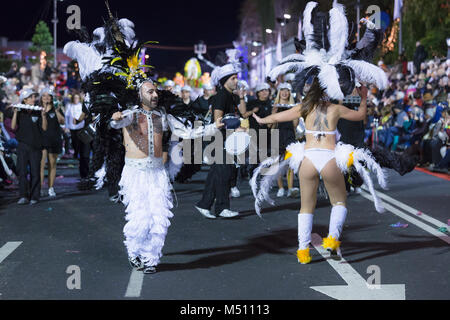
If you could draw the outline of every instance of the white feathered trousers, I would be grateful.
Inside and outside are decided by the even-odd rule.
[[[137,159],[132,159],[126,158],[125,164],[119,184],[120,190],[119,192],[123,197],[122,203],[126,206],[126,223],[124,227],[125,243],[129,257],[140,257],[146,266],[156,266],[159,262],[162,255],[162,250],[167,232],[170,223],[169,218],[174,217],[170,210],[173,208],[171,192],[171,185],[167,173],[162,164],[162,159],[155,158]]]

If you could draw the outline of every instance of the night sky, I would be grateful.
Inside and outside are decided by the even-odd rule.
[[[206,0],[184,1],[147,1],[125,0],[108,0],[112,11],[119,18],[127,18],[134,22],[137,39],[144,41],[159,41],[160,45],[171,46],[192,46],[200,40],[204,40],[207,45],[220,45],[230,43],[238,37],[240,23],[238,17],[241,1],[236,0],[218,1]],[[0,15],[0,36],[5,36],[12,40],[31,40],[36,23],[40,20],[46,21],[53,35],[53,25],[51,21],[53,16],[53,0],[39,0],[37,1],[9,1],[3,3]],[[62,47],[67,41],[75,40],[74,36],[68,33],[66,29],[66,21],[69,16],[66,12],[67,7],[73,4],[79,5],[81,12],[81,24],[87,27],[90,32],[103,24],[103,18],[107,18],[107,11],[103,0],[66,0],[58,2],[58,47]],[[152,49],[149,53],[151,57],[149,62],[158,69],[172,72],[181,71],[186,61],[193,56],[195,52],[158,50]],[[218,50],[210,50],[207,56],[213,62]]]

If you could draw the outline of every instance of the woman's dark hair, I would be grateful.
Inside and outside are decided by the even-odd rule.
[[[42,108],[44,106],[42,98],[44,97],[42,95],[39,99],[39,104]],[[50,103],[52,107],[53,110],[54,108],[54,102],[53,97],[54,96],[50,95],[51,98]]]
[[[324,106],[323,101],[325,89],[321,88],[318,78],[316,77],[313,81],[313,82],[303,101],[300,112],[301,113],[301,117],[306,120],[306,117],[313,111],[315,107],[319,105]]]

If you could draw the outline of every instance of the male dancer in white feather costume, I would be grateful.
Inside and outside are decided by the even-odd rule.
[[[111,127],[118,129],[123,128],[124,143],[126,151],[125,164],[119,184],[120,188],[119,194],[123,196],[123,203],[126,207],[126,217],[127,223],[124,228],[125,242],[129,257],[130,264],[146,273],[152,273],[156,271],[156,266],[159,262],[168,228],[170,224],[169,220],[173,215],[170,210],[173,206],[171,196],[171,186],[169,178],[163,164],[163,134],[169,127],[172,133],[183,139],[194,139],[202,136],[215,135],[216,129],[224,126],[219,118],[215,124],[193,129],[185,127],[171,115],[166,114],[164,108],[158,107],[158,95],[156,85],[150,80],[146,80],[139,89],[139,93],[142,107],[136,109],[133,113],[129,112],[125,115],[120,112],[114,113],[112,117]]]
[[[251,180],[252,189],[256,199],[255,206],[257,213],[260,214],[260,204],[265,200],[273,203],[268,194],[271,185],[278,175],[289,167],[300,174],[301,208],[298,218],[298,234],[299,248],[297,252],[298,261],[303,264],[309,263],[311,259],[309,249],[319,177],[322,176],[332,204],[328,237],[323,239],[323,246],[333,254],[339,254],[340,237],[347,213],[346,202],[347,196],[343,173],[355,170],[360,174],[369,188],[374,199],[376,209],[380,212],[384,210],[376,196],[368,170],[376,172],[379,184],[384,188],[386,187],[384,172],[368,150],[355,148],[350,145],[336,143],[337,121],[341,118],[353,121],[362,121],[366,115],[367,87],[361,86],[358,90],[362,100],[359,110],[355,111],[335,103],[331,103],[330,99],[341,100],[352,92],[355,86],[355,81],[362,81],[375,84],[382,89],[387,86],[387,78],[383,71],[365,60],[374,52],[373,45],[379,41],[379,33],[369,21],[364,20],[368,27],[362,40],[353,48],[349,48],[348,25],[343,6],[335,1],[329,14],[318,11],[318,3],[309,1],[304,12],[303,31],[307,42],[304,52],[286,57],[269,75],[274,80],[281,74],[292,72],[296,74],[295,88],[302,94],[306,80],[313,78],[313,83],[302,103],[285,112],[277,113],[263,119],[253,115],[260,124],[290,121],[303,117],[306,129],[306,142],[288,145],[285,155],[265,160],[256,170]],[[258,191],[257,179],[263,168],[271,166],[275,174],[267,174],[262,180]]]
[[[192,139],[215,134],[217,129],[223,126],[221,117],[213,124],[193,129],[184,126],[171,115],[166,114],[164,107],[170,105],[175,96],[170,93],[159,91],[144,69],[147,65],[142,65],[139,57],[144,43],[137,43],[134,38],[133,23],[127,19],[118,19],[113,16],[106,1],[109,17],[103,28],[99,28],[94,31],[94,41],[72,41],[65,45],[65,53],[79,61],[80,71],[86,90],[90,95],[90,106],[99,117],[99,121],[107,140],[110,127],[122,133],[125,150],[125,164],[121,173],[119,184],[119,193],[126,208],[126,224],[124,228],[125,241],[130,263],[133,267],[143,269],[144,273],[154,273],[162,255],[162,250],[172,214],[171,184],[163,164],[163,137],[170,127],[172,134],[184,139]],[[122,153],[114,152],[122,143],[121,136],[119,140],[111,138],[109,152],[113,154],[105,169],[113,171],[112,177],[118,172],[119,164],[123,160]],[[105,176],[97,174],[98,184],[100,188]],[[100,169],[104,157],[100,155]]]

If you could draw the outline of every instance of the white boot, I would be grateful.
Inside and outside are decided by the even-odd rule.
[[[323,243],[322,246],[330,252],[330,257],[336,260],[340,260],[342,255],[340,248],[341,243],[339,240],[347,214],[347,208],[341,205],[333,206],[330,217],[330,220],[328,237],[323,239]]]
[[[345,222],[347,213],[347,208],[341,205],[336,205],[338,206],[333,206],[330,216],[329,231],[329,235],[330,235],[337,240],[338,240],[342,232],[343,226]]]
[[[313,214],[305,213],[300,213],[302,214],[298,214],[298,235],[299,249],[304,249],[308,248],[311,241],[311,235],[313,223]]]
[[[309,245],[311,241],[311,234],[313,222],[313,214],[306,213],[302,213],[298,215],[298,236],[299,248],[297,252],[297,256],[298,260],[301,264],[306,264],[311,261],[311,257],[309,251]]]

